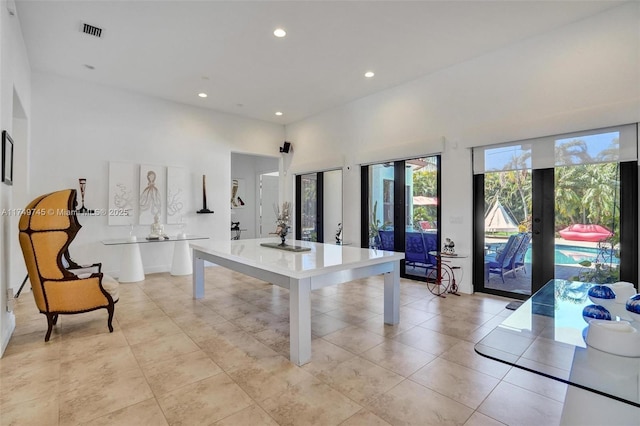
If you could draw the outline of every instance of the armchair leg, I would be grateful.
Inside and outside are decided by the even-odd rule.
[[[57,319],[57,315],[53,314],[45,314],[47,318],[48,328],[47,332],[45,336],[45,342],[49,341],[53,326],[55,323]]]
[[[112,304],[110,304],[107,308],[109,314],[108,321],[108,328],[110,332],[113,332],[112,319],[113,321],[114,311],[114,305]]]
[[[53,317],[53,325],[56,325],[57,323],[58,318],[58,314],[55,314]]]

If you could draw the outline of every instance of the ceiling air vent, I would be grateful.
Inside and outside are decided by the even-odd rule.
[[[103,31],[101,28],[97,27],[84,23],[83,26],[82,31],[83,33],[97,37],[101,37],[102,31]]]

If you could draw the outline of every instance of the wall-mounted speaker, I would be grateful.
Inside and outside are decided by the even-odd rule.
[[[292,143],[285,141],[282,147],[279,148],[280,153],[289,153],[289,152],[291,148],[291,144]]]

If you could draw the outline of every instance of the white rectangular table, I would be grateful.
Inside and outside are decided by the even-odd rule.
[[[301,241],[287,243],[312,248],[306,252],[292,252],[261,246],[263,242],[276,242],[280,239],[250,239],[231,241],[206,241],[190,243],[193,253],[193,293],[195,299],[204,298],[204,262],[207,261],[290,290],[290,360],[298,365],[303,365],[311,360],[311,291],[317,289],[379,274],[384,274],[384,323],[396,325],[399,321],[399,261],[405,258],[402,253]]]

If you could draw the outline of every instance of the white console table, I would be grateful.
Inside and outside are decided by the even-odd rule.
[[[123,246],[121,258],[121,266],[118,281],[122,283],[136,282],[144,280],[145,276],[140,251],[140,244],[159,243],[174,243],[173,257],[171,271],[171,275],[190,275],[192,272],[192,261],[188,241],[208,239],[208,237],[193,235],[185,235],[181,237],[172,236],[167,238],[148,240],[144,238],[139,238],[135,240],[127,238],[103,240],[101,244],[108,245],[119,245]]]

